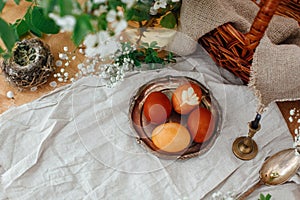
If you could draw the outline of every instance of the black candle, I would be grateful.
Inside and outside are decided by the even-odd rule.
[[[258,128],[259,122],[261,118],[261,116],[258,112],[254,120],[254,121],[251,122],[251,128],[256,129]]]

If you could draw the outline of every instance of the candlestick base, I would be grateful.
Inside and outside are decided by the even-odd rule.
[[[232,146],[232,150],[235,156],[243,160],[250,160],[254,158],[257,155],[258,151],[258,147],[256,143],[252,138],[243,136],[245,137],[240,137],[235,140]]]

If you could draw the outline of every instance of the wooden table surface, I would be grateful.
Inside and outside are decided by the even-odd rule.
[[[12,106],[16,106],[24,104],[32,101],[38,98],[54,89],[49,84],[50,82],[55,80],[58,84],[57,88],[69,83],[60,83],[52,76],[47,83],[43,85],[33,92],[29,90],[21,90],[9,84],[6,80],[3,73],[2,74],[0,69],[0,113],[2,113]],[[59,53],[64,51],[64,47],[67,46],[70,52],[76,49],[76,48],[71,40],[71,33],[61,33],[54,35],[47,35],[43,36],[42,40],[49,45],[52,53],[54,57],[54,60],[58,60]],[[17,7],[13,0],[9,0],[6,5],[0,17],[12,23],[17,19],[23,17],[26,12],[27,8],[30,3],[25,1],[21,1],[20,5]],[[84,56],[82,54],[76,53],[76,60],[70,62],[70,66],[64,69],[69,73],[69,77],[74,76],[78,70],[77,69],[77,65],[84,60]],[[15,96],[14,100],[6,98],[7,91],[12,91]],[[56,72],[59,72],[60,68],[56,68]],[[3,46],[2,42],[0,40],[0,45]],[[17,8],[18,12],[15,12]]]
[[[0,113],[2,113],[10,107],[24,104],[32,101],[38,98],[54,89],[55,88],[50,87],[48,83],[56,79],[52,78],[44,85],[37,90],[33,92],[29,90],[25,90],[21,91],[14,87],[8,84],[2,72],[0,75]],[[54,57],[57,61],[59,52],[63,52],[63,48],[66,46],[71,50],[75,48],[71,40],[70,33],[59,33],[61,34],[46,36],[42,38],[50,47]],[[15,12],[16,4],[11,0],[7,4],[0,16],[6,20],[12,23],[17,19],[23,17],[29,4],[29,3],[21,0],[21,6],[18,7],[18,12]],[[298,128],[300,125],[297,120],[293,120],[293,122],[290,122],[290,110],[295,108],[300,110],[300,101],[292,101],[290,102],[285,102],[277,103],[288,126],[291,134],[294,134],[294,130]],[[77,71],[77,64],[81,62],[85,58],[80,54],[76,54],[77,58],[76,60],[71,62],[69,67],[65,69],[72,77]],[[13,91],[15,95],[15,99],[13,100],[6,97],[7,91]],[[59,83],[58,86],[59,87],[65,84]],[[0,40],[0,45],[2,45],[1,42]]]

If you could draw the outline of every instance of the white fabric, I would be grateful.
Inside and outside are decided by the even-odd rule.
[[[229,191],[239,193],[247,189],[258,180],[258,171],[265,158],[281,150],[292,146],[292,138],[276,104],[271,104],[268,110],[263,114],[262,122],[262,129],[254,137],[259,147],[259,152],[256,158],[250,161],[242,161],[236,158],[231,151],[231,145],[235,138],[247,134],[247,123],[254,118],[257,105],[257,99],[246,86],[233,84],[239,81],[227,74],[228,80],[221,76],[225,72],[215,66],[201,49],[199,54],[192,56],[170,68],[154,71],[132,72],[124,81],[113,88],[104,87],[99,79],[92,77],[84,78],[69,86],[62,88],[31,103],[10,110],[0,116],[0,172],[1,176],[0,199],[72,199],[211,199],[212,193],[219,191],[225,193]],[[194,78],[201,82],[210,89],[220,105],[223,117],[220,134],[211,150],[201,156],[182,161],[166,160],[160,159],[148,152],[135,141],[135,135],[130,126],[128,115],[130,98],[140,86],[157,77],[162,77],[167,75],[182,75]],[[286,192],[289,191],[290,199],[298,199],[300,179],[298,174],[291,183],[282,186]],[[273,194],[274,200],[279,199],[278,187],[261,187],[262,192]],[[250,199],[258,199],[258,191]]]

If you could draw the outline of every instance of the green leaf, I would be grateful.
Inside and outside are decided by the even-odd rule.
[[[160,47],[156,45],[158,44],[157,41],[152,41],[150,44],[150,48],[158,48]]]
[[[4,53],[5,52],[0,46],[0,54]]]
[[[11,51],[14,46],[15,43],[18,39],[15,29],[7,23],[2,19],[0,17],[0,36],[8,51]]]
[[[42,9],[43,7],[44,14],[47,15],[54,10],[55,6],[59,5],[58,4],[58,0],[41,0],[39,4]]]
[[[42,8],[38,7],[34,7],[32,11],[32,23],[34,26],[35,27],[42,32],[48,34],[54,34],[58,33],[60,29],[56,24],[53,19],[43,14],[43,12]]]
[[[106,19],[107,13],[103,13],[98,17],[97,21],[98,19],[98,29],[101,30],[106,30],[108,25],[108,23]]]
[[[177,20],[174,14],[172,13],[170,13],[166,15],[161,19],[160,23],[162,27],[163,25],[163,27],[171,29],[175,27],[177,23]]]
[[[0,0],[0,14],[5,6],[6,2],[7,1],[2,0]]]
[[[14,0],[14,1],[18,6],[20,2],[20,0]]]
[[[12,57],[12,53],[10,52],[4,52],[1,54],[2,58],[6,59],[4,60],[11,58]]]
[[[158,58],[158,52],[157,52],[153,49],[152,48],[148,48],[147,50],[146,48],[146,53],[145,62],[148,63],[163,63],[163,58],[162,60],[159,56]]]
[[[118,8],[116,7],[121,7],[125,8],[126,4],[122,3],[122,1],[118,0],[108,0],[108,7],[109,9],[113,9],[115,10]]]
[[[93,28],[91,23],[90,20],[89,16],[84,14],[84,15],[79,16],[76,21],[73,34],[72,39],[75,44],[75,45],[79,46],[83,40],[86,35],[91,32],[93,32]]]
[[[148,43],[144,42],[142,42],[141,46],[145,48],[149,48],[150,47]]]
[[[42,37],[42,32],[37,28],[33,25],[32,20],[32,9],[33,8],[29,7],[24,17],[25,21],[29,28],[31,33],[32,33],[38,37]]]
[[[174,56],[172,52],[169,52],[167,56],[166,61],[169,63],[176,63],[176,58],[175,60]]]
[[[134,63],[135,67],[136,67],[140,68],[141,66],[141,62],[137,60],[134,60]]]
[[[60,14],[61,16],[70,15],[72,14],[73,6],[73,4],[72,0],[59,0]]]
[[[141,22],[141,21],[150,20],[151,16],[149,13],[149,11],[151,7],[151,5],[143,4],[142,2],[138,1],[134,6],[126,11],[126,16],[125,16],[127,20],[131,20]]]
[[[260,199],[258,200],[270,200],[271,199],[271,195],[269,194],[268,193],[265,197],[263,194],[260,194]]]
[[[14,26],[16,29],[18,36],[21,37],[25,35],[30,29],[28,25],[25,20],[19,19],[15,22]]]

